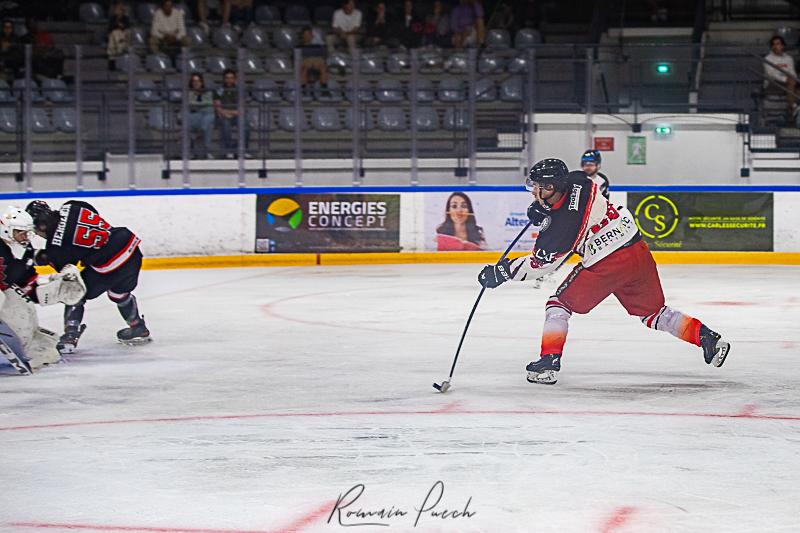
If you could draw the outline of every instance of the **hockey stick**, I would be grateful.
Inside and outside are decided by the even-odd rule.
[[[474,314],[481,299],[487,287],[483,287],[480,292],[473,306],[468,318],[457,348],[448,379],[443,381],[441,384],[433,383],[433,387],[439,392],[444,393],[450,388],[452,379],[462,345]],[[532,224],[530,220],[508,247],[497,262],[498,265],[510,252],[522,236]]]

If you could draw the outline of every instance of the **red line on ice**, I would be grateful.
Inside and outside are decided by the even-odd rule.
[[[740,419],[788,421],[800,421],[800,416],[786,415],[769,415],[755,414],[746,410],[732,413],[690,412],[605,411],[530,409],[497,409],[491,410],[469,409],[461,409],[451,403],[441,408],[426,410],[368,411],[293,412],[277,412],[246,414],[218,415],[204,415],[177,417],[85,421],[0,427],[0,431],[14,431],[73,427],[146,423],[171,423],[201,421],[240,420],[270,418],[319,418],[377,416],[401,416],[418,415],[422,416],[505,415],[599,417],[650,417]]]
[[[627,522],[636,509],[630,506],[624,506],[616,509],[613,514],[603,525],[600,529],[601,533],[612,533]]]
[[[158,533],[299,533],[322,517],[326,516],[335,502],[328,502],[311,512],[300,517],[285,527],[279,529],[263,530],[217,529],[197,528],[164,527],[91,524],[59,523],[29,522],[13,522],[5,525],[13,527],[31,529],[59,529],[108,532],[135,532]]]

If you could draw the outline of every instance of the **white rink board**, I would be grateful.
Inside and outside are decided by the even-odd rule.
[[[800,297],[796,291],[799,267],[660,266],[667,302],[706,321],[732,341],[732,352],[722,369],[705,366],[698,348],[645,328],[610,299],[588,316],[573,317],[559,384],[550,387],[527,384],[523,366],[535,356],[548,291],[513,283],[484,294],[462,351],[450,393],[441,396],[430,385],[447,377],[458,338],[478,291],[475,265],[392,265],[347,267],[221,269],[144,272],[136,295],[156,341],[135,349],[114,344],[113,335],[123,322],[105,297],[89,302],[80,351],[67,362],[27,378],[8,374],[9,367],[0,367],[0,479],[4,488],[0,522],[2,533],[124,531],[174,533],[336,532],[359,531],[619,533],[799,531],[800,357]],[[425,515],[415,529],[412,515],[389,520],[390,527],[346,527],[325,523],[338,496],[361,482],[366,488],[358,506],[364,509],[399,508],[412,513],[439,479],[446,486],[441,508],[475,511],[474,517],[442,520]],[[61,308],[42,308],[42,325],[59,328]]]
[[[231,255],[254,252],[256,195],[250,193],[243,194],[126,196],[81,198],[93,205],[113,224],[132,228],[142,239],[142,248],[146,256],[157,257],[196,255]],[[774,196],[775,230],[775,252],[800,252],[800,192],[776,192]],[[402,251],[424,251],[426,239],[431,239],[425,232],[425,193],[401,192],[401,205],[400,243]],[[522,192],[506,194],[518,194],[522,212],[526,208],[530,198],[528,193]],[[626,192],[612,192],[612,200],[624,205],[627,197]],[[0,206],[3,210],[8,204],[23,205],[28,201],[14,201],[2,200]],[[47,199],[56,208],[68,198]]]

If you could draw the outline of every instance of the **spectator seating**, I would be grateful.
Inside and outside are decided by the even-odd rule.
[[[76,125],[75,108],[65,108],[61,107],[59,108],[55,108],[53,112],[53,120],[55,128],[60,132],[65,133],[75,133],[76,129]]]

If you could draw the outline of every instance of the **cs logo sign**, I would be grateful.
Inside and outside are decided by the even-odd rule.
[[[287,232],[296,229],[300,224],[303,217],[303,213],[298,203],[292,199],[286,198],[279,198],[268,205],[266,216],[268,224],[274,227],[276,231]]]
[[[670,235],[675,229],[680,218],[678,208],[668,197],[661,195],[651,195],[644,198],[637,206],[634,214],[636,223],[640,230],[645,236],[656,239],[661,239]]]

